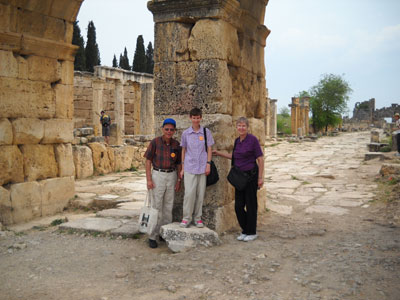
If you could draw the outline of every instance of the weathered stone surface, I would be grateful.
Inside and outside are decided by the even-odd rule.
[[[396,135],[394,132],[392,135],[392,151],[397,151],[397,140]]]
[[[133,146],[125,146],[123,147],[119,147],[114,149],[115,165],[115,170],[116,172],[126,170],[131,168],[133,156],[134,156],[134,152],[135,150]]]
[[[371,143],[379,143],[380,141],[380,135],[379,131],[371,131]]]
[[[236,28],[222,19],[202,19],[196,22],[190,33],[190,37],[188,43],[191,60],[218,59],[226,61],[231,65],[240,66],[240,52],[238,36]]]
[[[111,147],[107,147],[103,144],[97,143],[90,143],[87,145],[91,148],[92,152],[93,161],[94,169],[94,174],[98,175],[101,174],[106,174],[114,171],[114,151]]]
[[[400,175],[400,164],[383,164],[379,172],[382,176],[395,175]]]
[[[3,77],[17,77],[18,73],[18,64],[17,60],[14,56],[12,51],[4,51],[0,50],[0,76]]]
[[[61,143],[72,143],[73,139],[73,120],[61,119],[51,119],[45,121],[44,134],[43,140],[41,142],[42,144]]]
[[[71,177],[53,178],[41,181],[40,183],[42,198],[42,216],[52,215],[58,212],[62,212],[67,205],[69,200],[73,198],[75,194],[75,189],[74,176],[69,176]]]
[[[29,118],[19,118],[12,121],[13,130],[14,136],[14,144],[38,144],[44,136],[44,121],[39,119]]]
[[[108,218],[102,218],[96,217],[94,218],[87,218],[64,223],[59,226],[60,229],[68,230],[83,231],[93,232],[106,233],[112,230],[119,228],[123,223],[119,220]]]
[[[56,160],[58,164],[58,177],[75,176],[75,169],[72,151],[72,145],[70,144],[59,144],[54,146]]]
[[[13,141],[13,132],[11,122],[6,118],[1,118],[0,121],[0,145],[11,145]]]
[[[161,227],[160,234],[166,241],[169,248],[174,252],[181,252],[186,251],[199,246],[204,246],[208,247],[213,246],[220,245],[221,243],[217,233],[205,227],[203,228],[190,227],[188,228],[181,228],[178,223],[172,223]]]
[[[118,124],[114,123],[110,125],[110,134],[109,141],[110,145],[122,145],[122,133],[121,128],[118,127]]]
[[[59,119],[72,119],[74,116],[74,110],[73,101],[74,87],[73,85],[69,85],[57,84],[55,87],[55,104],[56,106],[55,117]]]
[[[94,131],[92,127],[89,127],[85,128],[75,128],[73,132],[74,136],[79,137],[84,137],[95,134],[94,133]]]
[[[49,178],[57,177],[58,172],[58,168],[57,163],[55,158],[54,149],[53,145],[22,145],[21,150],[23,155],[24,165],[24,169],[26,180],[32,181]]]
[[[17,146],[7,145],[5,146],[0,146],[0,168],[3,172],[0,172],[0,186],[10,182],[15,183],[24,181],[23,157],[21,152]]]
[[[131,221],[124,224],[120,227],[116,229],[112,229],[110,232],[111,235],[116,236],[121,236],[127,238],[132,238],[136,235],[139,234],[139,228],[138,223],[135,219],[135,221]]]
[[[364,160],[366,161],[378,158],[381,160],[383,160],[385,156],[384,155],[383,153],[379,152],[369,152],[371,153],[366,153],[365,156]]]
[[[139,217],[140,213],[140,209],[127,209],[111,208],[113,209],[108,209],[97,212],[96,215],[98,217],[106,217],[117,218],[134,219]]]
[[[73,158],[75,169],[75,177],[78,179],[86,178],[92,176],[94,171],[93,166],[92,150],[89,147],[85,146],[74,146],[72,147],[73,153]]]
[[[4,225],[9,225],[13,223],[12,214],[12,207],[11,202],[10,191],[0,186],[0,223]]]
[[[249,132],[254,135],[259,139],[260,145],[264,145],[265,143],[265,125],[263,120],[262,119],[250,118],[249,121]]]
[[[367,144],[368,150],[371,152],[379,152],[381,147],[381,144],[379,143],[374,143],[376,142]]]
[[[32,55],[28,57],[27,61],[28,63],[28,79],[35,81],[55,82],[61,79],[61,75],[59,71],[59,65],[57,59],[53,59],[41,56]]]
[[[12,209],[13,223],[19,223],[28,221],[36,217],[40,217],[42,212],[42,195],[40,185],[37,181],[33,182],[28,182],[15,184],[11,185],[11,201]]]

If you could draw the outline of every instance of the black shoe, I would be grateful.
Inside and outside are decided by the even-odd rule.
[[[164,238],[160,236],[159,237],[160,242],[166,242]]]
[[[149,247],[152,248],[157,248],[158,246],[157,241],[155,240],[149,239]]]

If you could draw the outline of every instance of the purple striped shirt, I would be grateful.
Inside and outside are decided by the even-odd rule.
[[[181,142],[181,147],[185,148],[184,171],[193,174],[204,174],[206,169],[207,161],[207,153],[205,149],[205,142],[203,128],[201,125],[199,131],[195,132],[191,126],[182,133]],[[207,140],[207,144],[209,147],[215,144],[210,130],[206,128]]]

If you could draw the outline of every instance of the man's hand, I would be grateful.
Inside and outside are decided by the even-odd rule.
[[[182,180],[184,175],[184,170],[183,167],[180,173],[180,176],[179,176]]]
[[[155,188],[155,186],[152,180],[148,180],[150,181],[147,181],[147,189],[150,190]]]
[[[176,184],[175,185],[175,190],[176,192],[180,191],[181,187],[181,180],[177,180]]]
[[[205,174],[207,177],[210,173],[210,171],[211,167],[209,163],[207,163]]]

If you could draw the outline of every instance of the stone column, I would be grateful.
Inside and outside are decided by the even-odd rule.
[[[114,107],[115,120],[112,122],[117,124],[119,129],[122,133],[124,132],[125,124],[125,118],[124,97],[124,91],[123,84],[120,80],[116,80],[115,83],[115,98],[114,96],[115,102],[115,109]]]
[[[265,133],[266,137],[272,137],[271,134],[271,128],[270,124],[271,114],[270,100],[267,96],[266,100],[265,111],[265,127],[266,131]]]
[[[149,135],[154,134],[154,84],[150,83],[141,84],[141,93],[140,116],[140,134],[145,135]]]
[[[249,118],[251,132],[259,138],[262,146],[265,141],[264,109],[266,94],[264,55],[264,49],[269,30],[263,25],[266,1],[262,0],[243,1],[229,0],[188,0],[148,1],[148,7],[154,16],[155,26],[154,108],[155,114],[155,129],[157,133],[164,118],[173,116],[177,121],[177,138],[179,139],[182,131],[190,126],[189,112],[194,106],[203,110],[203,125],[211,130],[216,142],[215,149],[232,151],[235,133],[235,120],[242,115]],[[236,226],[237,222],[234,212],[234,190],[225,179],[230,167],[230,161],[220,158],[214,158],[222,179],[215,185],[207,188],[203,209],[203,217],[207,226],[221,232]],[[175,202],[174,219],[179,220],[182,215],[182,197],[178,196]],[[265,208],[265,189],[260,192],[259,203],[260,212]]]
[[[292,100],[292,104],[289,105],[290,108],[291,106],[291,125],[292,135],[297,135],[298,121],[299,113],[298,115],[299,105],[299,99],[295,97],[293,97]]]
[[[277,135],[277,99],[270,99],[270,125],[269,123],[270,131],[270,136],[272,137],[276,137]]]
[[[104,109],[103,106],[103,102],[102,100],[103,96],[103,92],[104,80],[99,79],[97,80],[93,80],[92,86],[93,90],[93,98],[91,115],[92,117],[92,122],[94,130],[94,135],[97,136],[101,136],[102,134],[102,130],[100,122],[100,112]]]

